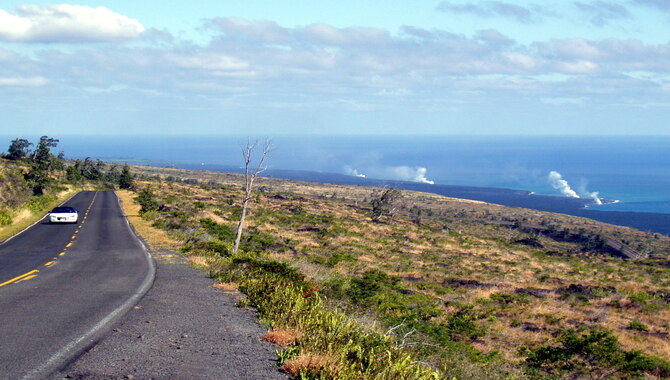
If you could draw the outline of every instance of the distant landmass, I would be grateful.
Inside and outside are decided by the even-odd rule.
[[[600,211],[586,208],[594,203],[592,199],[537,195],[529,191],[512,189],[431,184],[392,180],[385,180],[331,173],[291,170],[267,170],[263,176],[275,178],[304,181],[350,185],[381,187],[386,186],[392,186],[400,189],[432,193],[450,197],[482,201],[512,207],[518,207],[565,214],[593,219],[599,221],[612,224],[631,227],[644,231],[658,233],[670,236],[670,214],[641,212]],[[241,173],[241,168],[233,166],[218,165],[179,164],[175,166],[184,169],[205,170]]]

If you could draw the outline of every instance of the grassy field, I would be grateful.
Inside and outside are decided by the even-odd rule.
[[[207,266],[226,288],[242,288],[256,307],[264,302],[253,274],[270,271],[299,279],[299,290],[317,293],[319,307],[344,315],[362,329],[395,343],[385,343],[410,354],[412,362],[433,370],[441,377],[475,378],[498,378],[606,376],[668,375],[665,361],[670,357],[670,271],[669,265],[670,237],[575,217],[405,191],[398,204],[400,212],[392,221],[372,222],[370,204],[375,189],[262,178],[258,181],[242,245],[243,257],[231,255],[233,232],[240,213],[243,179],[240,175],[160,168],[134,167],[133,171],[142,177],[137,186],[151,189],[159,208],[141,214],[137,205],[132,221],[151,244],[179,247],[197,263]],[[274,335],[289,336],[283,359],[313,357],[320,367],[342,370],[343,362],[326,347],[308,348],[304,325],[275,318],[265,317]],[[564,366],[543,357],[553,347],[566,352],[569,341],[595,339],[594,330],[607,332],[594,347],[609,339],[611,355],[597,360],[582,348],[572,359],[574,365]],[[645,259],[624,260],[603,243],[618,242],[641,254]],[[653,364],[638,370],[620,364],[637,360],[635,354]],[[132,193],[121,193],[125,205],[132,199]]]

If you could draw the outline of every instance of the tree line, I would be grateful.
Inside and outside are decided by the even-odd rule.
[[[58,146],[59,140],[48,136],[42,136],[36,145],[24,138],[17,138],[11,141],[8,151],[2,158],[13,161],[24,163],[28,169],[23,175],[35,196],[40,196],[44,194],[46,189],[54,185],[58,173],[65,171],[65,179],[71,183],[80,183],[84,181],[98,181],[110,183],[117,185],[121,188],[131,188],[133,184],[133,177],[127,164],[120,169],[117,165],[108,166],[99,159],[94,161],[89,157],[83,160],[66,160],[62,151],[57,154],[52,154],[52,149]],[[34,145],[35,149],[31,150]]]

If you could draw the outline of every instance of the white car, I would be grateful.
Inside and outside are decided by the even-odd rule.
[[[61,206],[63,207],[57,207],[52,210],[49,215],[49,223],[76,223],[78,220],[78,211],[71,207]]]

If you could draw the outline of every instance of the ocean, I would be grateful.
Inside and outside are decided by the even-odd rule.
[[[451,185],[494,187],[525,190],[541,195],[574,196],[605,200],[605,204],[589,206],[594,210],[670,213],[670,136],[395,136],[277,135],[269,137],[273,147],[269,162],[270,169],[310,171],[343,174],[371,178]],[[55,151],[64,151],[66,158],[97,158],[114,162],[197,168],[214,170],[224,167],[238,167],[242,164],[241,150],[249,137],[240,135],[99,136],[63,135],[54,137],[61,140]],[[13,138],[22,137],[38,142],[39,136],[0,135],[0,149],[5,151]]]

